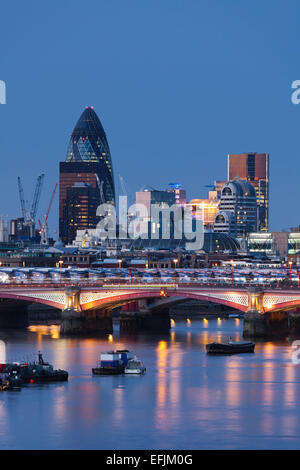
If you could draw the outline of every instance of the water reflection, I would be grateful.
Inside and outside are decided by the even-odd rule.
[[[70,378],[68,384],[51,384],[44,386],[28,386],[18,394],[0,393],[0,448],[132,448],[169,448],[173,449],[206,448],[234,449],[251,448],[297,448],[300,431],[300,411],[297,404],[297,396],[300,380],[300,367],[291,363],[291,347],[285,342],[257,342],[255,353],[235,356],[206,356],[205,346],[208,342],[228,340],[230,336],[238,341],[242,336],[243,321],[239,319],[210,318],[200,319],[191,318],[189,323],[185,317],[175,321],[169,333],[121,335],[116,327],[113,336],[105,338],[59,338],[57,325],[33,326],[26,332],[5,333],[6,350],[2,351],[9,359],[32,358],[38,349],[42,350],[46,359],[57,367],[68,370]],[[143,360],[148,372],[142,377],[113,376],[105,377],[93,377],[91,371],[103,351],[116,348],[133,350]]]
[[[54,339],[59,339],[60,335],[60,326],[58,325],[32,325],[27,328],[31,332],[37,333],[38,342],[41,344],[42,342],[42,338],[44,335],[49,336]]]

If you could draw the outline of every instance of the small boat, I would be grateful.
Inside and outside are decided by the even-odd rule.
[[[11,370],[10,372],[3,377],[0,378],[0,391],[19,391],[21,390],[22,382],[19,374],[17,370]]]
[[[11,370],[6,376],[6,390],[19,391],[21,390],[22,384],[22,380],[21,378],[18,370]]]
[[[92,373],[95,375],[112,375],[123,374],[127,365],[128,361],[132,359],[134,355],[130,351],[126,350],[117,350],[115,351],[109,351],[105,353],[101,353],[100,360],[95,368],[92,368]]]
[[[134,358],[128,361],[127,365],[125,368],[125,374],[143,374],[146,372],[146,368],[143,364],[143,362],[139,360],[135,355]]]
[[[6,367],[5,372],[8,372],[10,375],[13,371],[17,371],[21,379],[22,384],[33,383],[44,383],[62,381],[68,381],[68,372],[60,369],[55,370],[52,365],[44,361],[42,354],[39,350],[38,355],[38,362],[33,361],[35,362],[16,364],[8,364]]]
[[[210,354],[229,354],[250,353],[254,353],[255,343],[251,342],[237,341],[230,341],[222,343],[222,342],[218,343],[216,342],[210,343],[206,345],[206,352]]]

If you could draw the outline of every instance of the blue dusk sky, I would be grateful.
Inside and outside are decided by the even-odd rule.
[[[300,224],[299,208],[300,190],[300,106],[291,103],[291,83],[300,78],[300,2],[296,0],[56,0],[49,1],[20,1],[2,2],[0,36],[0,79],[7,83],[7,105],[0,105],[0,152],[2,164],[0,175],[1,200],[0,213],[13,218],[21,215],[16,176],[21,175],[26,197],[31,202],[37,176],[44,171],[45,181],[38,213],[39,218],[45,211],[58,176],[59,162],[65,160],[68,141],[76,121],[86,105],[93,105],[105,129],[111,150],[116,186],[120,190],[118,174],[124,178],[129,196],[146,184],[164,190],[170,182],[180,182],[187,190],[188,198],[206,197],[207,186],[217,179],[226,179],[227,153],[256,152],[270,152],[270,228],[276,231]],[[57,237],[58,215],[58,193],[49,219],[52,236]]]

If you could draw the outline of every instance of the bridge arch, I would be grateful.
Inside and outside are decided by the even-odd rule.
[[[50,306],[58,309],[63,310],[65,306],[64,297],[63,291],[60,295],[62,301],[58,301],[59,297],[55,298],[51,298],[51,295],[40,294],[40,297],[34,294],[27,294],[23,293],[21,294],[17,294],[14,292],[0,292],[0,299],[8,299],[24,301],[30,303],[36,303]]]
[[[162,295],[163,288],[162,290],[152,291],[136,291],[120,293],[113,293],[102,298],[100,294],[90,298],[86,297],[86,302],[81,302],[81,310],[86,311],[91,309],[106,308],[114,308],[121,305],[135,301],[141,300],[154,299],[160,300],[160,306],[166,306],[177,302],[191,299],[196,300],[202,300],[228,306],[244,312],[248,309],[248,297],[246,293],[241,295],[240,292],[228,294],[226,293],[218,293],[214,295],[212,294],[191,292],[187,290],[185,291],[170,290],[165,292],[166,296]],[[156,308],[160,307],[157,303]]]

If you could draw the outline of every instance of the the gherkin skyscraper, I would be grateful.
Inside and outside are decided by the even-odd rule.
[[[98,205],[105,202],[115,204],[115,193],[113,173],[110,151],[105,132],[101,123],[93,107],[86,107],[78,120],[70,138],[65,162],[60,163],[60,189],[59,228],[60,238],[66,243],[71,243],[76,236],[77,230],[83,230],[96,227],[98,220],[96,213]]]

